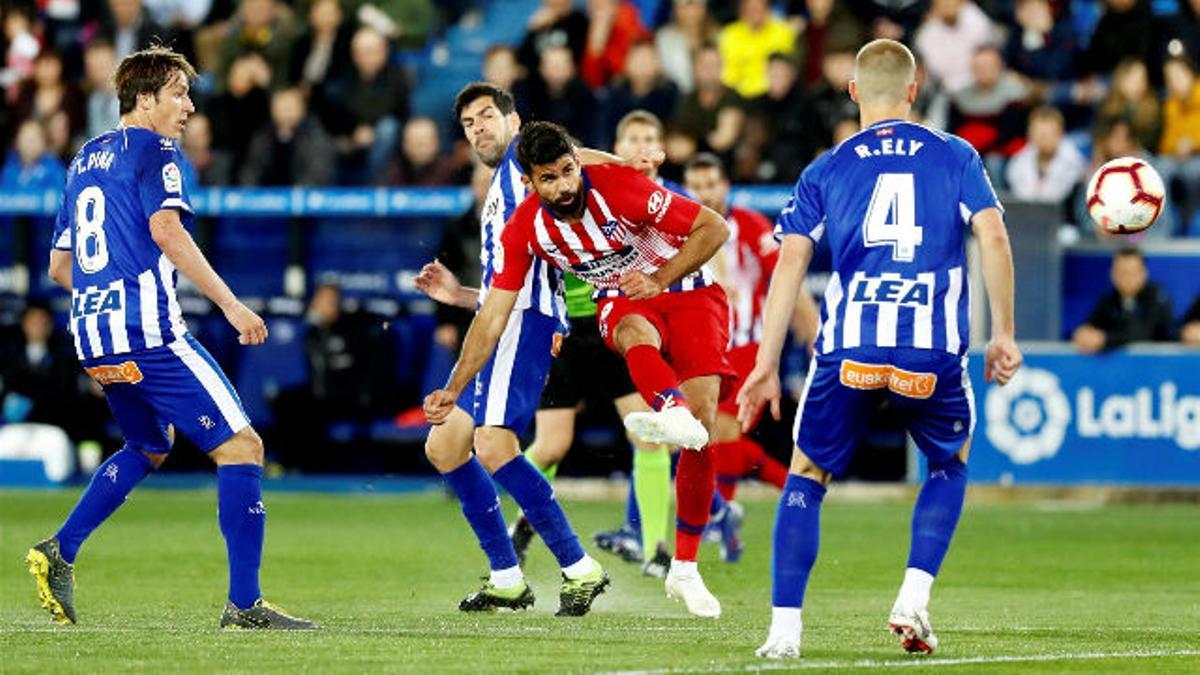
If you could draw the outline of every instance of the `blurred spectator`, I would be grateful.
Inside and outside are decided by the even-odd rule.
[[[915,52],[924,62],[930,77],[951,93],[972,83],[971,65],[973,56],[980,47],[997,44],[997,32],[991,21],[972,0],[932,0],[929,11],[915,38]]]
[[[674,129],[693,138],[697,145],[696,151],[709,151],[729,157],[742,132],[745,119],[742,99],[735,91],[724,84],[721,78],[722,66],[720,53],[714,45],[705,45],[696,52],[694,62],[694,74],[695,90],[681,97],[671,124]],[[691,156],[681,157],[672,157],[672,161],[683,164],[690,160]]]
[[[1101,120],[1123,119],[1129,122],[1141,146],[1145,148],[1158,148],[1162,122],[1160,101],[1150,85],[1147,69],[1143,61],[1135,59],[1126,59],[1119,64],[1113,73],[1111,90],[1099,107],[1098,115]]]
[[[18,127],[13,149],[8,152],[0,176],[0,190],[61,190],[65,184],[66,169],[61,160],[48,151],[46,134],[42,124],[34,120],[27,120]]]
[[[1183,221],[1193,225],[1200,223],[1192,221],[1200,206],[1200,85],[1194,65],[1184,58],[1176,57],[1167,61],[1164,67],[1164,77],[1167,95],[1163,108],[1163,132],[1160,144],[1159,168],[1163,173],[1164,180],[1178,184],[1178,202]],[[1194,236],[1200,233],[1193,228],[1189,233]]]
[[[60,112],[65,114],[66,130],[66,144],[84,130],[84,108],[83,97],[76,83],[64,79],[63,61],[59,54],[51,50],[42,50],[35,59],[32,78],[21,83],[14,111],[17,120],[34,119],[47,124],[51,147],[58,151],[59,141],[58,134],[59,128],[50,129],[50,124],[62,125],[63,120],[51,121]]]
[[[581,62],[588,35],[588,17],[581,11],[573,7],[572,0],[543,0],[541,6],[530,16],[526,33],[517,51],[518,59],[528,74],[538,72],[541,61],[542,52],[550,48],[567,48],[571,51],[574,64],[577,68]]]
[[[75,441],[98,437],[96,420],[91,407],[82,400],[80,371],[70,336],[54,326],[53,317],[48,307],[38,303],[30,303],[22,313],[19,330],[0,334],[0,403],[3,411],[0,421],[42,423],[63,427]]]
[[[1151,55],[1151,64],[1156,66],[1169,57],[1187,57],[1194,65],[1200,62],[1200,0],[1178,0],[1178,12],[1173,16],[1167,17],[1160,29],[1161,34],[1157,41],[1156,49]]]
[[[113,44],[118,61],[147,46],[155,39],[163,40],[167,37],[166,29],[153,22],[146,14],[141,0],[108,0],[108,15],[100,35]]]
[[[917,97],[913,104],[910,117],[917,122],[936,129],[946,129],[949,113],[949,98],[941,84],[930,79],[921,59],[917,58],[915,80],[918,85]]]
[[[206,114],[197,112],[189,116],[185,132],[182,139],[182,148],[189,161],[184,168],[185,180],[190,187],[201,186],[218,186],[228,184],[231,178],[230,156],[226,152],[213,146],[213,134],[211,122]]]
[[[1172,341],[1172,310],[1169,297],[1159,286],[1149,280],[1144,257],[1138,249],[1126,248],[1118,251],[1114,256],[1111,271],[1112,289],[1100,298],[1085,323],[1074,331],[1072,342],[1083,353],[1094,353],[1123,346],[1136,341]]]
[[[97,39],[88,45],[84,53],[84,67],[87,88],[85,133],[86,138],[93,138],[117,126],[120,120],[119,104],[113,84],[113,77],[117,63],[112,45],[103,39]]]
[[[421,48],[425,45],[434,27],[435,16],[433,6],[430,0],[348,0],[352,13],[360,24],[373,28],[402,48],[411,49]]]
[[[971,56],[972,83],[950,94],[949,131],[964,138],[982,155],[1012,156],[1021,145],[1026,115],[1024,103],[1029,91],[1019,76],[1007,70],[999,50],[992,46],[982,46]]]
[[[796,53],[804,86],[810,86],[820,81],[824,57],[828,51],[856,50],[864,43],[865,28],[846,0],[791,0],[788,14],[798,18],[792,21],[797,28]]]
[[[538,71],[538,78],[530,84],[529,108],[533,119],[550,121],[560,124],[585,145],[595,145],[596,103],[592,92],[577,75],[571,52],[567,47],[548,47],[541,52],[541,61]]]
[[[421,116],[412,118],[404,126],[399,156],[391,164],[382,182],[389,185],[408,186],[434,186],[462,184],[466,182],[469,165],[465,166],[441,152],[439,130],[433,118]]]
[[[251,141],[245,162],[241,168],[240,183],[244,186],[323,186],[331,182],[336,164],[336,152],[332,140],[315,117],[309,114],[303,92],[298,88],[287,88],[272,94],[270,105],[271,125],[259,131]]]
[[[582,57],[580,70],[583,80],[593,88],[604,87],[615,76],[624,72],[627,56],[632,45],[637,41],[649,38],[650,34],[641,22],[636,7],[627,0],[587,0],[588,28],[587,47]]]
[[[1068,198],[1086,176],[1087,160],[1075,145],[1064,136],[1064,120],[1062,114],[1054,107],[1039,107],[1030,112],[1028,128],[1028,144],[1012,158],[1007,167],[1006,176],[1008,188],[1018,200],[1061,204]]]
[[[806,92],[800,81],[795,62],[781,54],[773,54],[768,61],[768,90],[764,95],[748,102],[749,111],[747,122],[747,128],[761,129],[762,146],[744,142],[741,147],[754,150],[757,156],[747,160],[754,166],[752,175],[741,169],[741,157],[735,164],[733,174],[736,180],[749,180],[789,184],[794,183],[805,166],[813,159],[820,141],[811,132],[812,111]]]
[[[1196,347],[1200,347],[1200,295],[1192,304],[1183,318],[1180,334],[1180,338],[1185,345]]]
[[[673,81],[683,94],[691,93],[694,88],[693,67],[694,54],[704,45],[715,42],[720,28],[708,14],[705,0],[673,0],[672,21],[657,31],[655,41],[666,76]]]
[[[1145,60],[1149,55],[1153,29],[1153,18],[1150,0],[1105,0],[1103,13],[1091,37],[1087,49],[1081,59],[1081,73],[1087,75],[1105,75],[1113,71],[1121,62],[1130,59]]]
[[[1139,157],[1158,169],[1160,163],[1149,151],[1140,144],[1130,122],[1125,117],[1099,121],[1093,132],[1093,158],[1086,175],[1091,176],[1100,166],[1109,161],[1121,157]],[[1156,223],[1141,236],[1145,238],[1161,239],[1175,236],[1175,221],[1173,210],[1169,208],[1163,208]],[[1092,223],[1091,219],[1087,212],[1084,191],[1080,191],[1080,196],[1076,203],[1076,223]]]
[[[493,45],[488,48],[484,55],[482,70],[484,80],[514,94],[514,88],[524,75],[517,59],[516,52],[512,47],[505,45]]]
[[[340,0],[314,0],[309,9],[306,29],[295,41],[291,50],[288,77],[289,82],[300,87],[309,95],[319,95],[321,88],[327,81],[344,79],[350,76],[351,70],[350,46],[353,33],[353,24],[345,20]]]
[[[34,59],[42,47],[33,32],[30,16],[25,8],[13,6],[3,7],[4,25],[5,60],[3,69],[0,73],[0,87],[4,88],[10,101],[15,98],[17,85],[32,73]]]
[[[794,51],[796,38],[792,27],[784,20],[771,14],[771,8],[768,0],[740,0],[738,20],[724,27],[719,34],[718,43],[723,66],[722,81],[746,99],[762,95],[767,91],[767,61],[771,54],[778,53],[789,55]]]
[[[384,35],[372,28],[362,26],[353,36],[351,46],[354,74],[350,80],[341,84],[335,94],[332,85],[330,99],[338,101],[341,109],[336,117],[324,120],[325,124],[337,137],[339,149],[343,157],[343,183],[357,184],[370,182],[370,177],[381,176],[398,144],[401,128],[409,113],[409,89],[407,77],[402,67],[390,60],[390,45]]]
[[[217,90],[227,89],[231,65],[240,57],[249,53],[259,54],[269,68],[271,74],[270,87],[276,88],[285,84],[289,73],[289,63],[294,30],[291,9],[275,0],[241,0],[237,15],[232,22],[220,47],[220,59],[217,74]]]
[[[208,16],[213,6],[213,0],[144,0],[145,9],[151,20],[156,24],[173,29],[182,30],[193,30],[202,24]]]
[[[481,162],[476,162],[473,167],[470,183],[475,202],[462,215],[447,222],[436,258],[452,272],[464,287],[479,288],[481,275],[481,231],[480,214],[484,207],[492,176],[492,170]],[[474,311],[442,303],[436,303],[436,314],[438,325],[433,338],[438,344],[456,354],[461,346],[461,340],[475,315]]]
[[[227,85],[223,93],[213,99],[209,108],[215,145],[228,153],[229,163],[229,179],[235,179],[240,175],[250,141],[269,121],[269,95],[267,90],[271,80],[271,68],[258,53],[251,52],[236,58],[230,68]]]
[[[858,120],[858,106],[848,95],[848,85],[853,76],[855,65],[855,51],[841,51],[827,54],[823,67],[823,78],[810,93],[811,117],[805,132],[808,136],[808,147],[815,148],[814,155],[833,146],[833,131],[837,124],[846,119]]]
[[[1049,0],[1016,0],[1016,26],[1010,30],[1004,50],[1004,59],[1013,70],[1033,80],[1048,82],[1068,80],[1073,77],[1076,46],[1070,22],[1065,20],[1056,21],[1054,8]]]
[[[629,51],[624,76],[609,90],[605,108],[605,120],[602,131],[602,141],[611,140],[611,135],[620,119],[633,110],[647,110],[660,119],[669,119],[673,113],[679,94],[675,84],[664,77],[658,52],[652,42],[646,40],[635,43]]]

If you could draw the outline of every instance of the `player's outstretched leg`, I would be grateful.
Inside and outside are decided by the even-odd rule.
[[[598,563],[585,554],[549,483],[531,464],[518,454],[514,454],[493,472],[493,478],[513,497],[535,530],[560,563],[563,575],[558,616],[580,616],[588,612],[594,599],[606,589],[610,582],[609,577]],[[476,431],[476,447],[478,452],[492,461],[507,454],[504,448],[515,445],[516,439],[510,430],[487,426]]]
[[[88,536],[123,504],[129,494],[157,465],[147,455],[126,445],[97,468],[86,490],[55,536],[32,546],[26,558],[30,572],[34,576],[42,606],[49,610],[54,621],[61,623],[76,623],[73,593],[73,565],[78,551]]]
[[[932,653],[937,647],[938,641],[929,622],[928,606],[932,585],[947,552],[962,511],[967,481],[967,465],[955,456],[947,460],[929,463],[927,479],[920,491],[913,513],[910,555],[903,583],[890,615],[888,623],[889,629],[901,639],[902,646],[906,651]]]
[[[637,344],[624,351],[624,357],[628,365],[631,378],[645,401],[653,410],[648,412],[633,412],[624,417],[625,428],[636,437],[648,443],[661,443],[691,449],[703,448],[709,441],[709,433],[688,407],[686,399],[679,387],[678,378],[657,347],[647,344]]]
[[[229,590],[227,602],[219,622],[223,629],[255,629],[302,630],[319,628],[314,622],[292,616],[261,598],[259,579],[265,530],[266,509],[262,500],[263,452],[261,440],[252,429],[246,428],[214,450],[211,455],[218,465],[218,518],[221,532],[226,542],[229,571]]]
[[[819,542],[820,508],[827,489],[823,483],[808,477],[792,474],[788,479],[780,498],[773,536],[772,575],[772,621],[767,641],[755,652],[759,657],[776,659],[800,657],[802,629],[801,615],[808,578],[817,557]]]

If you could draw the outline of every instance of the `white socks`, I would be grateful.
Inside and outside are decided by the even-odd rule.
[[[673,559],[671,563],[671,572],[678,576],[698,576],[698,565],[696,561],[681,561],[677,559]]]
[[[568,578],[577,578],[591,573],[595,568],[596,562],[586,554],[579,561],[561,569]]]
[[[802,629],[801,608],[783,607],[772,607],[772,619],[769,634],[770,638],[779,638],[791,640],[800,638]]]
[[[490,577],[490,581],[496,588],[503,589],[512,588],[520,584],[524,578],[522,570],[519,566],[514,566],[503,570],[491,570]]]
[[[905,576],[896,601],[895,606],[906,610],[926,610],[930,599],[931,589],[935,577],[924,571],[916,568],[906,568]]]

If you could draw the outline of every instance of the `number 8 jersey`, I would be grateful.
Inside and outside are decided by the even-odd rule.
[[[176,270],[151,237],[150,216],[159,210],[176,209],[185,225],[191,222],[192,210],[183,184],[181,168],[184,159],[174,141],[143,128],[121,127],[86,142],[69,166],[64,196],[54,231],[53,248],[73,252],[71,328],[78,357],[82,360],[155,348],[182,338],[187,333],[175,292]]]
[[[965,270],[964,231],[974,214],[988,208],[1001,208],[976,151],[961,138],[908,122],[893,120],[872,125],[816,159],[802,174],[775,228],[777,239],[792,233],[830,242],[834,270],[823,298],[821,327],[816,350],[822,355],[859,347],[906,347],[964,353],[969,343],[969,293]]]

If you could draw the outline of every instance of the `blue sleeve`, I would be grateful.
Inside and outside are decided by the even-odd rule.
[[[185,160],[172,141],[161,138],[146,144],[140,156],[138,182],[139,194],[144,216],[147,221],[155,212],[166,209],[174,209],[180,212],[181,219],[186,226],[190,222],[193,211],[183,177],[183,167]]]
[[[979,212],[988,208],[998,208],[1003,212],[1003,208],[993,188],[981,158],[974,148],[968,146],[965,151],[969,153],[965,160],[960,186],[960,207],[965,221],[969,224],[972,217]]]
[[[825,166],[826,155],[811,163],[802,173],[786,205],[780,213],[774,231],[776,239],[781,240],[787,234],[799,234],[812,239],[815,243],[820,241],[825,229],[825,208],[820,186],[821,169]]]

